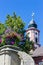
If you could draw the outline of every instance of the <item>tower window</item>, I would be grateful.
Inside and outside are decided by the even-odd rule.
[[[37,31],[35,34],[37,35]]]
[[[36,44],[38,40],[36,37],[35,40]]]
[[[29,32],[26,36],[27,37],[29,37],[29,33],[30,34]]]
[[[29,32],[28,34],[30,34]]]

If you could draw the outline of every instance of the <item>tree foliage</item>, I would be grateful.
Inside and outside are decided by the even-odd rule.
[[[27,53],[29,53],[30,49],[31,50],[35,48],[33,47],[34,45],[33,41],[30,41],[26,36],[25,38],[21,43],[19,46],[21,48],[23,48],[21,49]]]
[[[7,15],[7,20],[5,22],[6,26],[9,27],[14,31],[18,33],[19,33],[23,34],[25,30],[24,29],[25,24],[20,17],[19,15],[18,18],[14,12],[13,16]]]
[[[0,23],[0,35],[2,35],[4,33],[5,29],[5,28],[4,24]]]
[[[0,46],[2,46],[6,44],[7,44],[11,45],[9,44],[20,47],[21,49],[22,47],[22,50],[28,53],[29,53],[30,50],[33,49],[33,42],[32,41],[28,41],[30,40],[24,35],[25,33],[25,24],[22,20],[20,16],[16,16],[15,12],[13,15],[14,16],[8,15],[7,16],[6,20],[4,24],[0,23]],[[2,35],[2,36],[1,37],[1,35]]]

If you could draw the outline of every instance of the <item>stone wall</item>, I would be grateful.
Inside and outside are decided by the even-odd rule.
[[[16,47],[14,47],[7,45],[8,46],[1,47],[0,50],[0,65],[34,65],[34,61],[31,56],[26,53],[22,51],[20,51],[20,49]]]

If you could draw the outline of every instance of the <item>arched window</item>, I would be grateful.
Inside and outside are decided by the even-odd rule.
[[[34,33],[37,35],[37,32]]]
[[[36,36],[35,40],[36,44],[38,40]]]

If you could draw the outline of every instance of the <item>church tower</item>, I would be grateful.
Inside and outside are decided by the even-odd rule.
[[[39,45],[40,41],[39,40],[40,32],[37,28],[37,25],[33,18],[32,19],[29,24],[28,27],[28,29],[26,31],[26,35],[28,36],[29,40],[34,42],[34,48],[40,47],[40,43]],[[33,17],[33,16],[32,15],[32,17]]]

